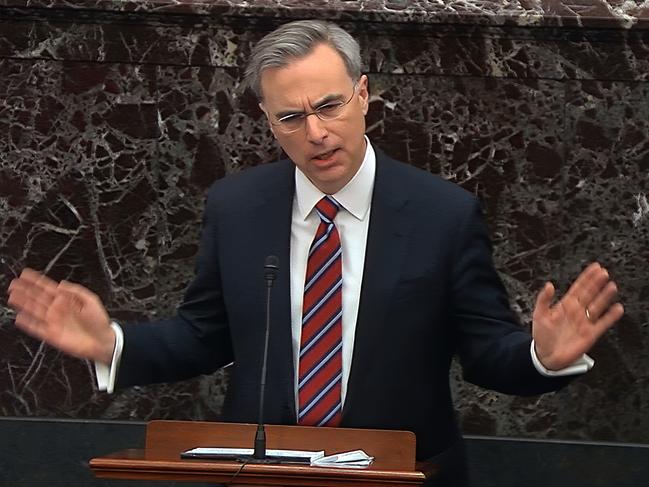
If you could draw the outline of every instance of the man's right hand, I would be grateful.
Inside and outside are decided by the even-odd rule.
[[[115,334],[110,325],[110,320],[105,308],[98,296],[82,286],[65,281],[57,282],[34,270],[27,268],[22,271],[20,276],[12,281],[8,290],[9,295],[8,304],[17,311],[16,326],[26,333],[64,352],[79,358],[110,364],[115,344]]]

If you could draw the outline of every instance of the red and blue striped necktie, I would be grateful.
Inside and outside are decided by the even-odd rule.
[[[336,426],[340,423],[341,413],[342,353],[342,255],[339,234],[333,221],[341,205],[330,196],[324,196],[316,206],[316,210],[321,220],[310,248],[307,265],[304,295],[299,365],[298,400],[299,406],[298,423],[303,425],[320,426]]]

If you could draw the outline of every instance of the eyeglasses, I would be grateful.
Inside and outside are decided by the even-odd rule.
[[[343,115],[345,107],[350,103],[356,93],[358,86],[358,81],[353,85],[353,92],[347,101],[331,101],[324,104],[309,112],[302,112],[292,113],[282,117],[275,121],[270,120],[270,123],[279,129],[283,133],[287,134],[295,132],[299,130],[303,127],[307,117],[311,115],[315,115],[319,119],[323,121],[330,121],[339,118]]]

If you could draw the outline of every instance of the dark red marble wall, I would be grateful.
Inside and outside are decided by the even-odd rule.
[[[462,382],[457,368],[451,377],[465,432],[491,435],[649,442],[647,347],[649,343],[649,263],[649,50],[648,9],[632,2],[535,2],[446,2],[435,7],[432,2],[369,1],[365,2],[240,2],[23,2],[2,0],[0,4],[0,288],[26,265],[45,270],[54,277],[83,283],[99,294],[117,320],[160,318],[172,312],[192,274],[205,190],[218,178],[280,156],[251,94],[240,89],[241,72],[251,45],[282,20],[312,16],[335,19],[360,38],[372,93],[368,123],[368,137],[391,155],[445,177],[476,193],[485,203],[497,264],[523,322],[528,322],[537,289],[550,278],[563,288],[593,258],[606,265],[619,283],[628,314],[595,348],[596,368],[563,391],[537,398],[513,398],[478,389]],[[222,372],[181,384],[135,388],[108,396],[95,390],[90,364],[65,357],[15,331],[10,310],[0,306],[0,415],[100,418],[216,418],[228,377]]]

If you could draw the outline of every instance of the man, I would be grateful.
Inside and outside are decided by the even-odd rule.
[[[66,282],[57,283],[34,271],[26,270],[10,286],[9,304],[17,310],[16,323],[21,329],[70,354],[99,362],[98,375],[107,375],[106,388],[188,378],[234,362],[224,413],[225,420],[250,422],[256,419],[265,316],[263,265],[267,255],[279,256],[280,268],[273,299],[265,417],[269,423],[405,429],[416,432],[418,459],[434,458],[443,465],[439,480],[458,486],[466,482],[460,434],[455,422],[449,387],[449,367],[453,354],[458,353],[467,381],[508,393],[533,394],[554,390],[568,381],[562,375],[587,370],[593,363],[584,353],[624,314],[614,284],[599,263],[585,269],[562,299],[553,305],[554,289],[549,282],[540,292],[533,315],[533,339],[518,326],[490,257],[490,245],[478,202],[463,190],[436,177],[392,160],[374,148],[364,134],[369,98],[367,76],[361,75],[359,48],[354,39],[335,25],[313,21],[288,23],[264,38],[255,48],[245,78],[258,95],[271,130],[290,160],[264,165],[215,183],[209,191],[195,277],[175,318],[161,322],[120,327],[112,323],[99,299],[84,287]]]

